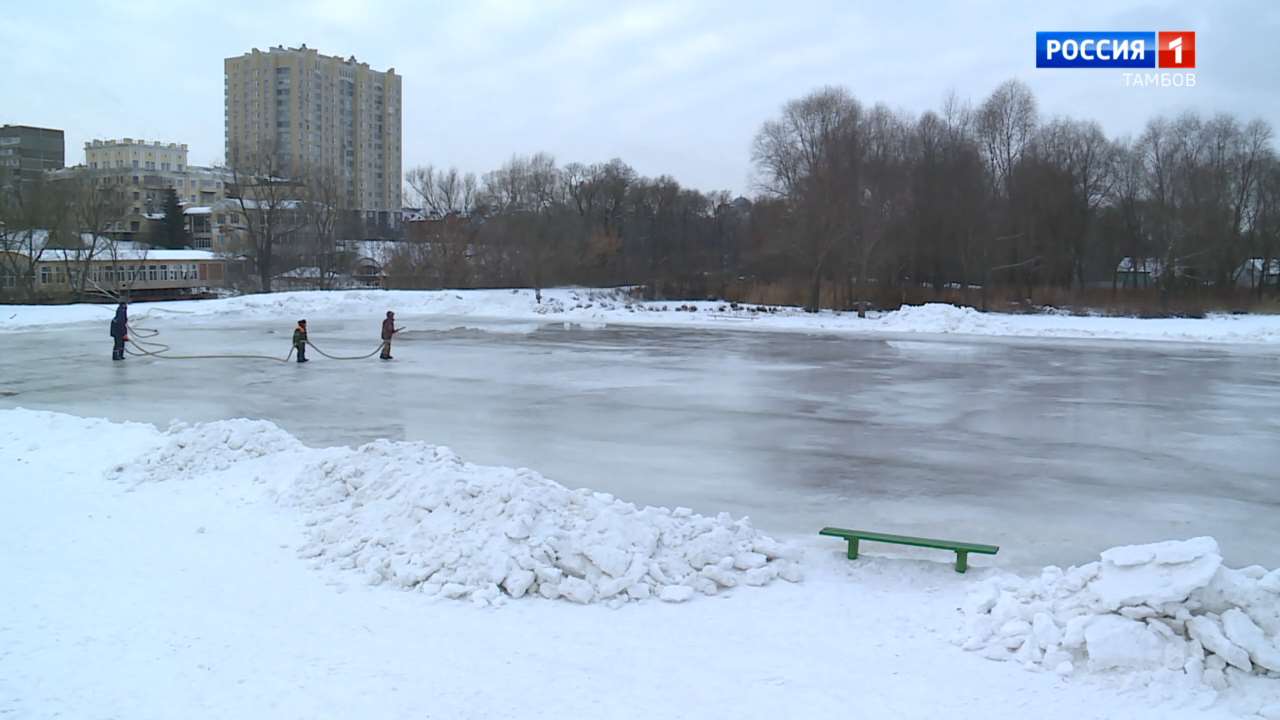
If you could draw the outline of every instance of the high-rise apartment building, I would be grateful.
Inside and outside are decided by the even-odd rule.
[[[5,125],[0,128],[0,186],[15,185],[19,182],[36,178],[46,171],[64,167],[65,142],[63,130],[16,125]]]
[[[272,155],[283,172],[299,178],[318,171],[332,174],[349,209],[361,212],[365,220],[387,225],[398,224],[401,207],[401,79],[392,68],[382,73],[355,59],[326,56],[304,46],[296,48],[274,47],[265,52],[255,49],[241,56],[224,59],[226,161],[232,166],[253,156]]]

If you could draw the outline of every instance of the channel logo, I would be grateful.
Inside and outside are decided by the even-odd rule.
[[[1195,31],[1045,31],[1036,33],[1036,68],[1158,68],[1183,70],[1196,68]]]

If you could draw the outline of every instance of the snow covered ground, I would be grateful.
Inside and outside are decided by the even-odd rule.
[[[363,717],[796,717],[820,714],[912,718],[1069,718],[1274,717],[1280,706],[1280,679],[1224,670],[1225,690],[1188,673],[1113,666],[1115,657],[1150,640],[1117,638],[1112,619],[1074,651],[1078,667],[1044,672],[1036,662],[995,662],[956,645],[981,634],[974,615],[988,612],[1013,639],[1039,596],[1051,586],[979,569],[957,576],[946,563],[870,558],[848,563],[831,543],[786,537],[773,545],[743,525],[739,537],[763,550],[743,563],[763,567],[797,547],[802,576],[751,583],[713,581],[680,603],[638,597],[611,604],[506,594],[497,608],[483,590],[446,598],[445,583],[392,581],[435,537],[423,528],[423,513],[454,513],[530,486],[551,492],[540,517],[565,519],[577,496],[589,512],[626,500],[567,494],[532,473],[464,464],[446,451],[411,443],[378,443],[362,448],[308,448],[270,424],[239,421],[161,429],[19,409],[0,413],[0,549],[0,715],[16,717],[244,718]],[[1150,573],[1179,562],[1197,564],[1161,586],[1192,593],[1216,548],[1200,542],[1161,550],[1127,549],[1103,557],[1108,567],[1073,571],[1090,596],[1141,603],[1123,591],[1152,587]],[[658,545],[676,549],[725,527],[725,520],[659,513],[608,515],[605,525],[635,527],[681,518],[706,527],[692,536],[662,531]],[[1280,602],[1264,569],[1230,576],[1253,584],[1248,604],[1274,644],[1273,613]],[[530,523],[529,537],[504,522],[480,522],[491,541],[529,548],[529,539],[581,532],[586,526]],[[1213,637],[1211,655],[1243,663],[1236,640]],[[1035,631],[1000,644],[1013,651],[1050,633],[1037,617]],[[444,553],[440,573],[475,567],[463,553]],[[1227,633],[1259,643],[1235,614]],[[578,567],[584,579],[611,562],[603,556]],[[718,551],[739,541],[723,536],[699,547]],[[1111,652],[1097,668],[1086,655],[1093,646]],[[682,584],[693,589],[706,576],[691,569]],[[515,507],[514,517],[539,516]]]
[[[538,306],[528,291],[299,293],[134,307],[135,324],[156,328],[177,353],[282,353],[294,319],[309,317],[317,344],[339,354],[365,353],[386,308],[408,327],[393,363],[316,361],[302,369],[264,361],[105,361],[107,307],[0,307],[0,698],[0,717],[256,718],[367,717],[794,717],[821,714],[917,718],[1279,718],[1280,526],[1266,519],[1278,502],[1280,370],[1273,352],[1280,320],[1264,317],[1155,321],[980,314],[935,305],[871,317],[631,305],[609,291],[554,290]],[[844,523],[1002,544],[1002,553],[957,576],[946,553],[870,545],[858,562],[844,560],[842,543],[812,535],[818,526]],[[1216,535],[1217,539],[1106,551],[1107,546]]]
[[[541,305],[530,290],[289,292],[204,301],[137,305],[134,312],[181,313],[191,318],[219,318],[381,317],[388,308],[404,314],[428,314],[525,322],[528,330],[549,322],[569,322],[589,325],[628,324],[832,333],[877,334],[925,333],[1006,337],[1087,338],[1218,343],[1280,343],[1280,315],[1217,315],[1202,319],[1150,319],[1082,317],[1051,313],[1028,315],[986,313],[940,304],[906,307],[896,312],[872,313],[866,318],[828,312],[812,315],[791,307],[763,313],[747,307],[733,308],[720,302],[633,302],[619,291],[562,288],[544,291]],[[101,320],[110,308],[88,305],[58,306],[13,306],[0,306],[0,331]]]

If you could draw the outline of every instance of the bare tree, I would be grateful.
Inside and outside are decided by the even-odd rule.
[[[127,213],[129,204],[120,185],[96,170],[85,169],[76,173],[69,181],[74,219],[78,226],[82,240],[67,255],[73,296],[78,299],[84,297],[91,286],[91,270],[96,262],[104,256],[118,254],[116,241],[108,235]]]
[[[766,194],[785,199],[792,208],[799,251],[809,267],[807,311],[816,312],[820,306],[823,279],[828,275],[837,241],[847,233],[852,215],[861,196],[859,175],[860,139],[857,129],[861,116],[861,106],[843,88],[827,87],[785,105],[779,119],[767,121],[757,134],[753,146],[752,159],[757,171],[757,184]]]
[[[991,176],[998,190],[1008,198],[1011,194],[1011,180],[1014,169],[1020,160],[1024,151],[1031,142],[1037,126],[1037,106],[1031,90],[1021,81],[1009,80],[998,86],[977,111],[977,131],[991,170]]]
[[[301,212],[302,182],[287,175],[288,169],[276,151],[273,143],[265,142],[257,146],[244,147],[233,146],[229,157],[233,196],[244,218],[244,228],[258,272],[261,292],[270,292],[277,252],[282,244],[292,239],[306,224],[305,213]]]
[[[1280,269],[1280,201],[1280,161],[1273,152],[1268,152],[1262,162],[1256,187],[1256,201],[1253,206],[1253,214],[1249,223],[1253,237],[1253,253],[1256,259],[1256,275],[1254,288],[1259,298],[1263,297],[1268,280],[1280,291],[1280,273],[1272,273],[1273,268]],[[1250,264],[1254,263],[1254,258],[1250,258]]]
[[[9,289],[14,295],[33,301],[38,296],[38,271],[44,261],[46,252],[58,248],[65,248],[78,241],[69,210],[70,194],[66,186],[41,177],[23,182],[10,189],[0,192],[0,255],[2,282],[0,289]]]
[[[304,167],[304,173],[299,195],[301,202],[299,220],[305,224],[296,233],[304,238],[303,255],[316,267],[319,276],[318,281],[322,289],[330,289],[338,275],[345,269],[344,259],[346,255],[337,247],[337,231],[344,209],[346,198],[343,180],[336,168],[327,165],[309,164]]]
[[[424,211],[440,217],[451,215],[468,215],[473,211],[478,189],[476,176],[471,173],[460,173],[455,167],[444,170],[438,169],[431,165],[412,168],[406,174],[406,181],[412,194]]]

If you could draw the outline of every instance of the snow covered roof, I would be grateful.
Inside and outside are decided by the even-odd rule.
[[[256,200],[250,199],[235,199],[229,198],[228,201],[235,207],[240,208],[243,202],[243,210],[255,210],[259,209],[259,204]],[[274,204],[275,209],[281,210],[292,210],[300,208],[302,204],[299,200],[281,200]],[[272,203],[263,203],[263,206],[268,209],[272,208]]]
[[[189,207],[184,210],[184,215],[208,215],[212,213],[212,208],[207,206],[197,206],[193,207]]]
[[[295,279],[317,279],[321,277],[321,271],[318,267],[312,266],[305,266],[293,269],[275,276],[276,278]],[[327,272],[327,276],[334,279],[340,275],[335,271],[331,270]]]
[[[346,251],[354,254],[361,258],[366,258],[380,265],[385,265],[390,262],[397,249],[403,247],[402,241],[390,240],[350,240],[340,241],[340,246]]]
[[[1158,276],[1163,271],[1163,262],[1158,258],[1149,257],[1145,258],[1141,258],[1123,257],[1116,268],[1116,272],[1148,273],[1154,276]]]
[[[209,261],[219,259],[213,252],[206,250],[192,250],[186,249],[180,250],[158,249],[152,249],[145,251],[136,251],[132,254],[139,259],[153,260],[194,261]]]
[[[1252,274],[1261,274],[1264,263],[1264,258],[1249,258],[1242,263],[1238,272]],[[1273,258],[1268,265],[1267,275],[1280,275],[1280,258]]]
[[[1137,265],[1141,267],[1141,271],[1146,271],[1150,264],[1155,262],[1155,258],[1142,258],[1136,259],[1132,257],[1125,257],[1121,259],[1116,268],[1117,272],[1126,272],[1133,271]]]

